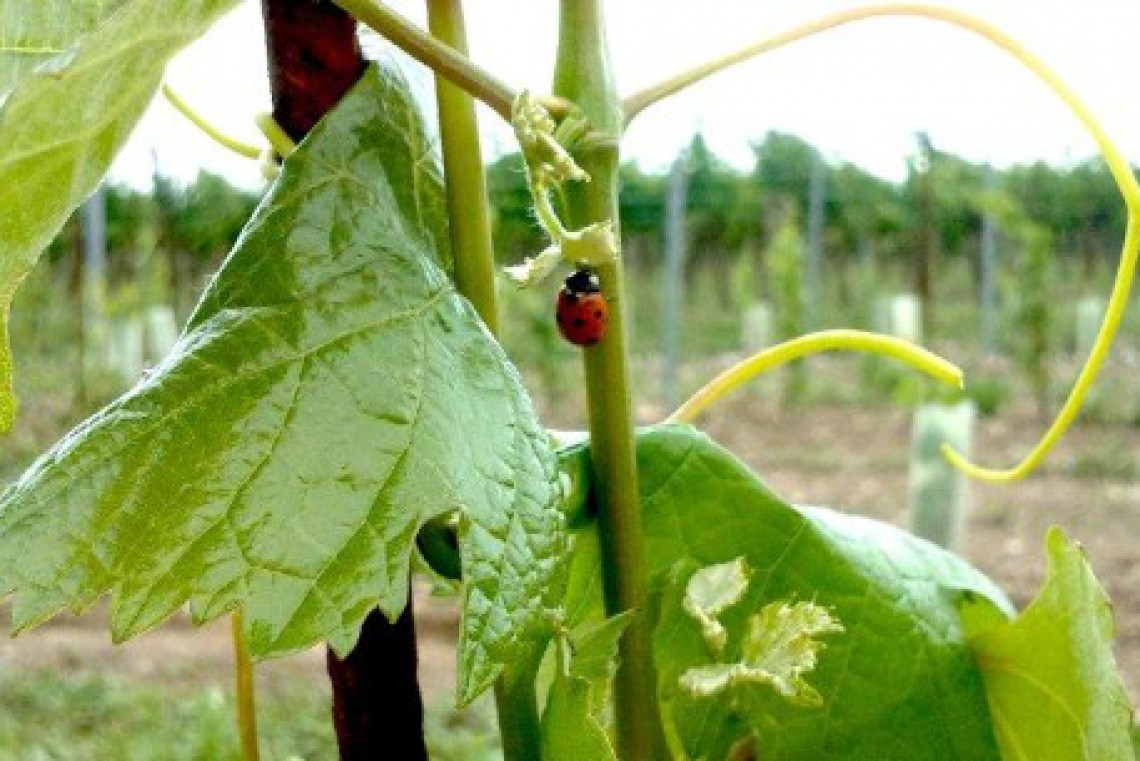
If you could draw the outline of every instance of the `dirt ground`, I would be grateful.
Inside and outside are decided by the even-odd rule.
[[[1005,587],[1020,606],[1039,588],[1044,572],[1043,538],[1048,525],[1059,524],[1086,547],[1093,565],[1114,601],[1118,627],[1117,656],[1132,695],[1140,698],[1140,485],[1132,465],[1140,454],[1140,431],[1134,427],[1082,425],[1055,451],[1044,470],[1015,486],[972,486],[972,506],[963,550],[966,556]],[[834,505],[901,524],[906,524],[907,464],[911,415],[904,410],[825,406],[785,412],[746,395],[713,412],[705,426],[709,433],[755,467],[775,489],[797,502]],[[198,631],[180,618],[122,647],[111,647],[104,614],[97,612],[83,618],[62,620],[0,645],[0,670],[45,667],[82,671],[105,671],[140,679],[196,685],[205,682],[229,682],[230,666],[228,623],[220,623]],[[452,602],[430,598],[421,585],[417,607],[421,637],[421,677],[429,699],[446,700],[454,690],[455,607]],[[972,451],[986,464],[1009,465],[1023,454],[1043,428],[1027,409],[979,421]],[[324,652],[318,650],[260,666],[259,677],[267,687],[280,680],[322,678]]]

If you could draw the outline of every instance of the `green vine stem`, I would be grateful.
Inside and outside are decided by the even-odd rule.
[[[511,88],[475,64],[463,53],[426,33],[378,0],[332,0],[338,5],[361,22],[386,38],[416,59],[489,106],[509,123],[516,94]]]
[[[455,264],[455,280],[458,291],[471,301],[492,333],[497,334],[499,330],[495,288],[495,270],[488,196],[474,104],[470,95],[437,74],[436,87],[448,201],[450,234]],[[466,34],[461,0],[428,0],[429,26],[432,35],[466,57]]]
[[[232,613],[231,622],[233,649],[235,660],[235,681],[238,724],[243,761],[259,761],[260,757],[258,741],[253,670],[252,660],[243,633],[243,614],[239,611]]]
[[[458,291],[470,300],[492,333],[497,334],[499,329],[489,203],[474,104],[471,95],[437,74],[436,87],[448,204],[449,228],[455,265],[455,280]],[[535,666],[515,663],[510,665],[495,685],[496,704],[505,761],[527,761],[541,757],[541,738],[534,679]],[[466,55],[466,34],[461,0],[427,0],[430,31],[439,41],[448,45],[461,55]]]
[[[630,394],[623,274],[620,259],[595,267],[610,308],[610,322],[603,341],[583,351],[589,407],[589,429],[598,500],[604,588],[608,615],[628,610],[639,611],[621,640],[615,687],[615,718],[619,757],[631,761],[665,758],[656,694],[649,621],[646,612],[647,586],[634,443],[634,426]],[[576,228],[607,222],[617,225],[618,142],[623,124],[620,104],[612,76],[600,0],[560,0],[560,32],[554,80],[554,93],[574,103],[591,123],[591,128],[610,139],[596,141],[574,158],[590,176],[590,183],[572,182],[565,185],[569,226]]]

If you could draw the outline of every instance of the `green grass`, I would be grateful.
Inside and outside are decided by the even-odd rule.
[[[71,676],[44,671],[32,673],[11,673],[0,679],[0,761],[240,761],[235,728],[232,693],[219,687],[167,691],[155,686],[102,675]],[[259,726],[263,761],[319,761],[336,757],[325,686],[297,686],[259,696]],[[492,761],[499,758],[492,707],[485,700],[470,711],[461,714],[440,705],[430,708],[425,722],[433,761]]]
[[[1084,480],[1118,481],[1133,482],[1140,476],[1140,468],[1134,455],[1127,446],[1108,447],[1103,445],[1083,452],[1076,457],[1072,467],[1072,477]]]

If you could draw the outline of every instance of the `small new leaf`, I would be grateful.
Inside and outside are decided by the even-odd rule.
[[[619,245],[611,222],[590,225],[577,231],[567,231],[561,245],[561,253],[566,260],[581,266],[596,266],[614,261],[619,256]]]
[[[617,761],[616,755],[605,730],[595,714],[591,685],[588,680],[562,673],[558,673],[551,686],[546,708],[541,719],[542,758],[563,761]]]
[[[745,558],[741,557],[729,562],[706,567],[695,572],[688,582],[683,603],[685,610],[701,625],[703,634],[711,649],[716,653],[723,651],[727,641],[727,632],[718,619],[720,614],[741,600],[747,591],[751,571]]]
[[[534,180],[556,184],[568,181],[589,181],[589,175],[579,167],[567,149],[561,144],[556,136],[558,126],[542,104],[527,91],[523,91],[517,96],[512,115],[512,124],[525,160]]]
[[[552,243],[537,256],[526,258],[522,263],[505,267],[504,271],[508,278],[521,288],[529,287],[541,281],[547,277],[556,269],[563,259],[562,247],[557,243]]]
[[[681,686],[695,697],[707,697],[744,684],[760,683],[769,685],[791,702],[803,705],[818,705],[822,702],[818,692],[802,678],[815,668],[819,652],[825,645],[816,638],[828,634],[841,632],[845,629],[826,609],[812,603],[777,603],[767,604],[760,613],[750,618],[748,632],[743,645],[743,657],[740,662],[690,668],[681,677]]]

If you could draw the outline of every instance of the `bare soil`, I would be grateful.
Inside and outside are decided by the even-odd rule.
[[[1083,424],[1060,445],[1042,472],[1011,486],[974,485],[963,554],[1007,589],[1020,606],[1032,598],[1041,583],[1045,566],[1042,541],[1047,527],[1056,523],[1082,543],[1114,603],[1118,628],[1117,657],[1132,695],[1140,698],[1140,487],[1133,464],[1140,453],[1140,430],[1125,425],[1103,426]],[[905,525],[911,414],[905,410],[816,405],[787,412],[747,394],[715,411],[704,424],[707,431],[757,469],[774,488],[796,502],[831,505]],[[61,619],[39,630],[0,644],[0,670],[43,668],[102,672],[190,687],[207,683],[227,683],[230,678],[229,623],[220,622],[199,631],[181,617],[126,645],[111,646],[104,611],[98,610],[79,619]],[[417,587],[422,682],[429,700],[447,700],[454,691],[456,616],[455,602],[430,597],[426,586]],[[1007,465],[1015,462],[1038,437],[1043,425],[1027,410],[1003,411],[999,418],[982,419],[975,431],[974,454],[988,464]],[[324,651],[317,650],[260,666],[259,677],[269,688],[283,680],[310,679],[323,684]],[[655,410],[641,410],[643,418],[657,417]]]

